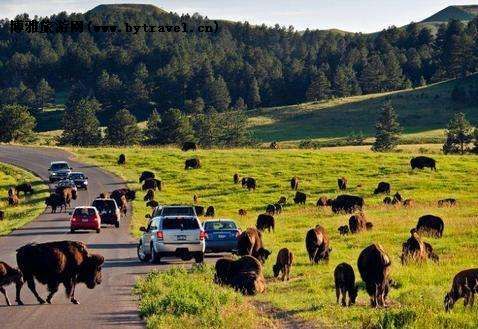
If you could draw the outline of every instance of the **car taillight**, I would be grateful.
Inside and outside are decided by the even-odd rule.
[[[163,240],[163,232],[161,231],[157,231],[156,234],[157,239],[159,240]]]
[[[204,231],[200,231],[199,236],[199,240],[201,240],[201,241],[207,238],[207,233]]]

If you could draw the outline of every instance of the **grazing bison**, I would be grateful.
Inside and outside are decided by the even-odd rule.
[[[299,181],[298,177],[293,177],[290,181],[290,183],[291,189],[296,191],[297,190],[299,185]]]
[[[274,203],[275,210],[275,214],[281,214],[283,208],[281,204],[277,203],[275,205]]]
[[[247,215],[247,211],[244,209],[239,209],[238,214],[241,216],[245,216]]]
[[[197,169],[201,168],[200,160],[197,158],[191,158],[193,159],[189,159],[185,160],[185,170],[190,169]]]
[[[162,184],[161,180],[160,180],[152,178],[150,179],[146,179],[143,184],[142,187],[142,189],[143,191],[148,190],[154,190],[158,189],[160,192],[162,188]]]
[[[445,295],[444,302],[445,311],[450,311],[454,305],[460,298],[464,298],[464,306],[467,307],[468,306],[472,307],[474,303],[474,294],[478,292],[478,269],[474,268],[461,271],[455,275],[453,281],[451,290]]]
[[[324,207],[330,205],[330,203],[329,199],[325,196],[321,196],[318,200],[316,204],[317,207]]]
[[[282,276],[281,280],[285,282],[285,279],[290,280],[290,269],[292,265],[293,261],[293,255],[291,251],[290,252],[287,248],[283,248],[279,250],[276,261],[276,264],[273,265],[273,269],[274,277],[278,277],[281,272],[282,272]]]
[[[349,228],[351,233],[353,234],[357,233],[361,231],[367,230],[367,222],[363,213],[357,213],[359,214],[352,215],[349,219]]]
[[[346,190],[347,188],[347,179],[344,177],[337,179],[338,186],[340,190]]]
[[[205,216],[212,217],[216,216],[215,215],[215,208],[213,206],[209,206],[206,210]]]
[[[8,196],[11,197],[18,194],[17,193],[17,192],[15,188],[14,187],[10,187],[8,191]]]
[[[436,171],[436,161],[433,159],[428,157],[422,156],[417,156],[419,157],[412,158],[410,162],[410,163],[412,170],[416,169],[420,169],[429,168]]]
[[[240,178],[238,173],[235,173],[233,176],[233,182],[234,184],[238,184],[239,182],[239,180]]]
[[[372,244],[364,249],[360,254],[357,263],[360,274],[365,284],[367,293],[368,293],[371,299],[371,305],[374,307],[379,307],[386,306],[386,300],[389,290],[390,280],[389,276],[391,263],[390,258],[379,244]]]
[[[215,270],[216,271],[214,279],[215,283],[228,285],[246,295],[254,295],[265,291],[265,281],[261,263],[254,257],[247,255],[236,260],[229,258],[222,258],[216,261]]]
[[[17,195],[15,194],[13,195],[8,197],[8,204],[11,206],[18,206],[19,202],[19,199]]]
[[[247,188],[249,190],[255,190],[256,188],[256,180],[254,178],[250,177],[245,177],[243,178],[242,179],[242,186],[243,188]]]
[[[204,215],[205,211],[204,207],[202,206],[196,205],[194,206],[195,210],[197,216],[201,216]]]
[[[279,147],[278,143],[275,141],[274,141],[270,143],[269,148],[272,149],[278,149]]]
[[[446,198],[448,199],[439,200],[438,202],[438,206],[441,207],[447,206],[451,207],[456,206],[457,202],[457,200],[452,198]]]
[[[143,199],[145,201],[149,201],[154,200],[154,191],[150,189],[149,189]]]
[[[306,203],[306,199],[307,197],[305,193],[297,191],[294,198],[294,203],[297,204],[304,204]]]
[[[385,182],[380,182],[375,190],[374,189],[374,194],[381,194],[383,193],[390,194],[390,192],[391,188],[389,183]]]
[[[24,183],[19,185],[14,189],[16,189],[18,196],[21,191],[22,193],[23,191],[24,195],[30,194],[33,194],[34,192],[32,185],[29,183]]]
[[[93,289],[96,285],[101,283],[101,267],[104,261],[103,256],[89,253],[84,243],[75,241],[58,241],[39,244],[29,244],[22,247],[17,250],[17,262],[19,267],[28,286],[40,304],[46,303],[38,294],[35,287],[35,279],[42,284],[47,284],[49,293],[45,301],[50,303],[53,296],[57,291],[60,283],[64,285],[68,297],[73,304],[79,304],[74,295],[76,283],[85,283],[89,289]],[[21,303],[20,294],[18,290],[17,302]]]
[[[414,206],[415,202],[413,199],[407,199],[402,202],[402,203],[404,207],[410,208]]]
[[[339,195],[336,199],[330,200],[329,204],[330,204],[334,213],[338,213],[343,212],[348,213],[352,213],[355,211],[362,211],[364,204],[364,199],[361,197],[349,195]]]
[[[130,189],[124,188],[120,189],[118,189],[111,192],[110,197],[116,201],[119,205],[119,199],[122,197],[120,196],[125,196],[126,200],[129,201],[135,200],[136,196],[136,191]]]
[[[317,263],[321,260],[328,261],[330,252],[332,250],[329,246],[329,239],[327,234],[324,228],[318,225],[313,229],[311,229],[307,232],[305,241],[306,243],[306,248],[311,262]]]
[[[146,206],[151,208],[155,208],[159,206],[159,203],[158,202],[154,200],[151,200],[147,202],[146,205]]]
[[[198,145],[196,143],[192,142],[184,142],[182,146],[182,151],[186,151],[184,152],[191,150],[195,151],[198,150]]]
[[[51,213],[56,213],[57,209],[60,208],[60,212],[61,212],[63,208],[66,212],[66,205],[65,201],[62,196],[56,193],[52,193],[46,198],[45,203],[46,206],[51,208]]]
[[[424,261],[429,258],[436,262],[439,260],[438,256],[434,253],[431,245],[422,241],[422,240],[415,229],[410,230],[411,236],[407,241],[402,244],[402,248],[401,263],[404,264],[408,263],[410,261],[417,261],[419,262]]]
[[[118,165],[122,165],[126,164],[126,159],[125,154],[120,154],[118,158],[117,163]]]
[[[5,215],[4,211],[1,211],[0,209],[0,221],[3,221],[5,219]]]
[[[260,214],[257,219],[256,223],[256,227],[259,231],[263,231],[266,229],[267,229],[269,233],[271,230],[274,231],[275,225],[275,220],[273,216],[269,214]]]
[[[9,285],[15,282],[16,288],[16,295],[17,297],[16,302],[20,305],[24,305],[19,298],[21,287],[23,285],[22,276],[21,272],[18,270],[13,268],[6,263],[0,261],[0,292],[4,295],[7,305],[9,306],[11,305],[8,296],[4,287]]]
[[[388,196],[383,199],[383,203],[386,205],[391,205],[392,203],[392,199]]]
[[[139,180],[139,184],[140,183],[148,179],[153,179],[155,178],[155,174],[153,172],[147,171],[143,171],[140,176]]]
[[[346,263],[341,263],[335,268],[334,273],[334,280],[335,284],[336,294],[337,303],[339,303],[340,295],[342,295],[342,299],[341,302],[342,306],[350,306],[355,304],[356,299],[358,292],[358,287],[355,283],[355,275],[352,266]],[[349,300],[347,305],[346,301],[346,297],[347,293]]]
[[[403,201],[403,199],[400,193],[398,192],[396,193],[395,193],[393,197],[392,204],[394,204],[399,203]]]
[[[432,215],[426,215],[419,218],[416,228],[417,231],[425,234],[439,238],[442,237],[444,228],[444,224],[443,220],[439,217]]]
[[[283,206],[286,204],[287,200],[288,199],[284,196],[281,196],[278,201],[277,203],[282,205]]]
[[[344,226],[340,226],[338,229],[340,235],[347,235],[349,232],[349,227],[345,225]]]
[[[238,255],[243,256],[250,255],[258,259],[261,263],[265,263],[266,260],[271,253],[270,251],[264,248],[262,240],[262,235],[260,231],[255,228],[248,228],[238,236]]]
[[[270,204],[266,206],[266,213],[272,215],[274,215],[276,211],[276,209],[275,205],[271,204]]]

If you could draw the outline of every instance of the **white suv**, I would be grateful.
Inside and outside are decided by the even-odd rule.
[[[140,228],[143,234],[139,241],[137,249],[139,259],[144,262],[149,261],[153,263],[159,263],[162,257],[176,257],[186,261],[194,258],[197,263],[202,263],[204,259],[206,233],[195,213],[193,207],[175,206],[164,206],[160,215],[151,219],[147,228],[143,227]]]

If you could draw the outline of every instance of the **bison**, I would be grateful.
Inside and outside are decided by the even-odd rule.
[[[61,212],[63,208],[66,212],[66,205],[65,201],[62,196],[56,193],[52,193],[46,198],[45,203],[46,206],[51,208],[51,213],[56,213],[57,209],[60,208],[60,212]]]
[[[422,241],[422,240],[415,229],[410,230],[411,236],[407,241],[402,244],[402,254],[400,258],[402,263],[405,264],[411,260],[420,262],[425,260],[429,258],[436,262],[439,260],[438,256],[434,253],[431,245]]]
[[[151,208],[155,208],[159,206],[159,203],[158,202],[154,200],[151,200],[147,202],[146,205],[146,206]]]
[[[129,189],[125,188],[121,188],[113,191],[110,193],[110,197],[113,199],[118,203],[119,205],[121,196],[125,196],[126,200],[129,201],[135,200],[136,196],[136,191]]]
[[[5,215],[4,211],[1,211],[0,209],[0,221],[3,221],[5,219]]]
[[[191,158],[193,159],[189,159],[185,160],[185,170],[190,169],[197,169],[201,168],[201,164],[199,159],[197,158]]]
[[[441,207],[447,206],[451,207],[456,206],[457,202],[457,200],[453,198],[446,198],[448,199],[439,200],[438,202],[438,206]]]
[[[154,200],[154,191],[151,189],[149,189],[143,199],[145,202],[148,201]]]
[[[329,239],[327,234],[324,228],[319,225],[312,229],[307,232],[305,241],[306,243],[306,249],[308,253],[310,262],[317,263],[321,260],[328,261],[330,252],[332,250],[329,246]]]
[[[340,235],[347,235],[349,232],[349,227],[345,225],[344,226],[340,226],[338,229]]]
[[[344,177],[337,179],[338,186],[340,190],[346,190],[347,188],[347,179]]]
[[[216,216],[215,215],[215,208],[213,206],[209,206],[206,210],[205,216],[212,217]]]
[[[198,145],[194,142],[184,142],[182,146],[182,151],[186,151],[184,152],[191,150],[195,151],[198,150]]]
[[[283,209],[282,205],[278,203],[276,203],[275,205],[274,203],[275,210],[275,214],[280,214],[282,213],[282,209]]]
[[[234,184],[238,184],[239,182],[239,180],[240,178],[238,173],[235,173],[233,176],[233,182]]]
[[[329,202],[331,206],[334,213],[341,213],[339,212],[352,213],[357,210],[359,211],[363,210],[364,203],[364,199],[361,197],[349,195],[341,195],[334,199]]]
[[[275,220],[273,216],[269,214],[260,214],[257,219],[256,223],[256,227],[259,231],[263,231],[266,229],[267,229],[269,233],[271,230],[274,231],[275,225]]]
[[[285,282],[285,279],[290,280],[290,269],[292,265],[293,261],[293,256],[292,252],[288,249],[287,248],[283,248],[279,250],[276,261],[276,264],[273,265],[273,269],[274,277],[278,277],[281,272],[282,272],[282,276],[281,280]]]
[[[245,216],[247,215],[247,211],[244,209],[239,209],[238,214],[241,216]]]
[[[277,203],[282,205],[282,206],[286,205],[287,199],[285,196],[281,196],[278,201]]]
[[[242,180],[242,186],[243,188],[247,188],[250,192],[250,190],[255,190],[256,188],[256,180],[254,178],[250,177],[244,177]]]
[[[102,282],[101,267],[104,262],[103,256],[96,254],[90,254],[84,243],[76,241],[57,241],[38,244],[29,244],[22,247],[17,250],[17,262],[19,267],[28,286],[40,304],[44,304],[46,302],[37,293],[34,279],[43,284],[47,284],[49,293],[46,299],[47,303],[51,303],[52,297],[58,290],[60,283],[64,285],[67,296],[73,304],[79,304],[75,297],[75,286],[79,283],[85,283],[90,290]],[[17,301],[21,304],[20,293],[20,289],[18,289]]]
[[[269,148],[272,149],[278,149],[279,147],[278,143],[276,142],[278,141],[274,141],[270,143]]]
[[[416,169],[420,169],[429,168],[436,171],[436,162],[434,159],[424,156],[417,156],[419,157],[412,158],[410,162],[410,163],[412,170]]]
[[[238,251],[238,255],[243,256],[250,255],[258,259],[261,263],[265,263],[268,257],[271,253],[270,251],[264,248],[262,240],[262,235],[260,231],[255,228],[249,228],[244,231],[238,236],[238,246],[237,244]]]
[[[153,172],[147,171],[143,171],[140,176],[139,180],[139,184],[140,183],[148,179],[153,179],[155,178],[155,174]]]
[[[398,192],[396,192],[393,197],[392,201],[392,205],[393,204],[399,203],[403,201],[403,199],[400,193]]]
[[[246,295],[254,295],[265,291],[265,281],[261,263],[254,257],[247,255],[236,260],[229,258],[222,258],[216,261],[215,268],[216,273],[214,279],[215,283],[228,285]]]
[[[11,305],[8,296],[4,287],[9,285],[15,282],[16,288],[16,294],[17,298],[16,301],[18,305],[24,305],[19,298],[21,287],[23,284],[22,276],[21,272],[17,269],[13,268],[6,263],[0,261],[0,292],[4,295],[7,305],[9,306]]]
[[[407,199],[403,201],[402,204],[405,207],[410,208],[414,206],[415,202],[413,199]]]
[[[329,199],[325,196],[320,196],[316,204],[317,207],[325,207],[329,205],[330,205],[330,203]]]
[[[353,234],[357,233],[361,231],[367,230],[367,222],[363,213],[357,213],[359,214],[352,215],[349,219],[349,228],[351,233]]]
[[[307,197],[305,193],[297,191],[294,198],[294,203],[297,204],[305,204],[306,202]]]
[[[391,187],[389,183],[385,182],[380,182],[377,187],[374,191],[374,194],[381,194],[383,193],[390,194]]]
[[[439,217],[432,215],[427,215],[420,217],[416,226],[416,230],[419,232],[425,233],[425,234],[439,238],[442,237],[444,228],[444,224],[443,220]]]
[[[392,203],[392,199],[388,196],[383,199],[383,203],[386,205],[391,205]]]
[[[23,191],[24,195],[30,194],[33,194],[34,192],[32,185],[33,184],[28,183],[24,183],[19,185],[14,189],[16,189],[18,196],[21,191],[22,193]]]
[[[10,187],[8,190],[8,196],[11,197],[18,194],[17,193],[17,192],[15,188],[14,187]]]
[[[8,197],[8,204],[11,206],[18,206],[19,202],[19,199],[17,195],[15,194],[13,195]]]
[[[371,299],[371,305],[374,307],[386,306],[386,301],[389,290],[390,280],[389,276],[391,264],[390,258],[379,244],[372,244],[364,249],[360,254],[357,263],[360,274],[365,284],[367,293],[368,293]]]
[[[276,209],[275,205],[271,204],[270,204],[266,206],[266,213],[272,215],[274,215],[276,211]]]
[[[447,312],[451,310],[456,302],[461,298],[464,298],[464,305],[466,308],[469,304],[471,308],[474,303],[474,294],[478,292],[478,269],[474,268],[461,271],[455,275],[453,281],[451,290],[445,295],[444,302],[444,307]]]
[[[342,295],[342,299],[341,302],[342,306],[347,306],[346,299],[347,293],[349,298],[348,307],[355,303],[358,292],[358,287],[355,283],[355,275],[352,266],[346,263],[341,263],[335,268],[334,273],[334,280],[335,284],[336,294],[337,303],[339,303],[340,295]]]
[[[202,206],[196,205],[194,206],[195,210],[197,216],[201,216],[204,215],[205,211],[204,207]]]
[[[297,190],[299,185],[299,181],[298,177],[293,177],[290,181],[290,183],[291,189],[296,191]]]
[[[122,165],[126,164],[126,159],[125,154],[120,154],[118,158],[117,163],[118,165]]]
[[[161,180],[160,180],[152,178],[145,180],[142,186],[142,189],[143,191],[148,190],[157,190],[161,191],[162,187],[162,183]]]

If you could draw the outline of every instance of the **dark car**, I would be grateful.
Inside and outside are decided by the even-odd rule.
[[[95,199],[92,204],[98,211],[100,215],[102,224],[108,224],[113,225],[118,228],[120,224],[121,214],[119,207],[114,199]]]
[[[237,250],[237,239],[241,232],[233,220],[225,219],[217,219],[213,220],[204,221],[203,226],[206,233],[206,253],[233,252]]]
[[[72,172],[68,175],[68,179],[73,181],[75,184],[77,188],[84,189],[86,190],[88,187],[88,177],[86,177],[84,173],[78,172]]]

